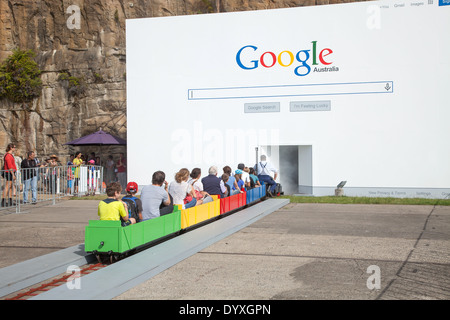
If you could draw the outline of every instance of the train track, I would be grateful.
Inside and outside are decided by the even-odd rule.
[[[91,273],[101,269],[109,265],[109,263],[91,263],[79,267],[79,269],[75,270],[70,273],[64,273],[52,278],[46,280],[32,286],[10,294],[0,299],[3,300],[27,300],[32,297],[34,297],[42,293],[50,290],[61,285],[65,285],[69,282],[73,281],[77,278]]]
[[[39,280],[27,286],[3,296],[0,300],[55,299],[78,299],[81,294],[83,298],[92,299],[109,299],[140,283],[165,269],[160,269],[161,265],[167,268],[193,254],[210,245],[210,241],[216,241],[239,230],[255,220],[267,215],[285,204],[276,202],[260,208],[256,206],[245,215],[231,215],[231,220],[217,220],[222,221],[219,228],[207,228],[201,224],[182,234],[183,237],[188,237],[189,241],[186,241],[180,237],[173,237],[172,241],[163,241],[169,249],[165,250],[154,250],[150,251],[143,249],[143,251],[137,249],[127,257],[119,260],[127,260],[131,258],[130,262],[137,266],[136,274],[130,274],[123,278],[114,278],[99,289],[98,285],[95,281],[96,270],[104,276],[104,272],[114,274],[120,268],[119,264],[106,260],[96,261],[94,255],[87,255],[85,262],[75,263],[82,265],[74,272],[59,273],[55,276],[51,276],[45,280]],[[88,274],[89,280],[83,281],[83,286],[79,288],[70,287],[75,279]],[[70,249],[69,258],[74,260],[72,250],[78,251],[80,247],[76,246]],[[52,258],[56,260],[60,266],[68,265],[64,260]],[[148,264],[140,263],[144,260],[153,262]],[[166,255],[167,250],[172,252],[171,257]],[[151,247],[160,247],[156,243],[152,243]],[[19,277],[22,282],[29,277]],[[66,266],[58,271],[63,272]],[[82,289],[80,290],[69,290],[71,289]],[[22,268],[24,272],[27,268]],[[228,216],[226,213],[223,217]],[[38,298],[41,296],[46,298]]]

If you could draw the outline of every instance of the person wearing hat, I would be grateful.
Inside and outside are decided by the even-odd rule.
[[[133,218],[138,222],[142,221],[143,219],[142,214],[143,210],[142,201],[138,198],[135,196],[138,191],[138,186],[136,182],[129,182],[126,187],[126,191],[127,193],[121,200],[126,203],[128,208],[129,218]]]
[[[96,160],[92,159],[87,162],[89,170],[91,171],[91,179],[88,183],[89,191],[90,194],[92,191],[92,195],[95,195],[96,191],[96,187],[94,187],[95,185],[94,180],[95,180],[94,176],[95,170],[95,161]]]

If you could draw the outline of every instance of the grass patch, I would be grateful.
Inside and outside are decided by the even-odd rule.
[[[433,205],[450,206],[450,199],[436,199],[414,198],[404,198],[382,197],[360,197],[338,196],[340,197],[332,196],[320,196],[316,197],[310,196],[280,196],[279,198],[289,199],[291,203],[317,203],[340,204],[386,204],[409,205]],[[108,195],[104,194],[105,195],[84,196],[80,197],[74,196],[69,198],[69,200],[96,200],[100,201],[106,199]],[[140,195],[135,196],[140,198]]]
[[[316,197],[310,196],[283,196],[279,197],[289,199],[291,203],[319,203],[342,204],[387,204],[410,205],[435,205],[450,206],[450,199],[436,199],[414,198],[403,198],[381,197],[356,197],[342,196],[338,197],[334,196],[320,196]]]

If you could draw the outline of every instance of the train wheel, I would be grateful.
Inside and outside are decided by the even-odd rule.
[[[101,263],[102,263],[101,255],[97,254],[95,254],[95,256],[98,262]]]
[[[119,254],[112,254],[109,256],[109,260],[111,264],[120,260],[121,259],[121,255]]]

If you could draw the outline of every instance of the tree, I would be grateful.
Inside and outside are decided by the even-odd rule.
[[[18,103],[29,102],[40,96],[42,89],[42,82],[40,78],[41,72],[37,64],[33,59],[35,57],[35,53],[31,50],[25,50],[15,49],[11,55],[0,65],[0,98],[5,97],[14,102]]]

